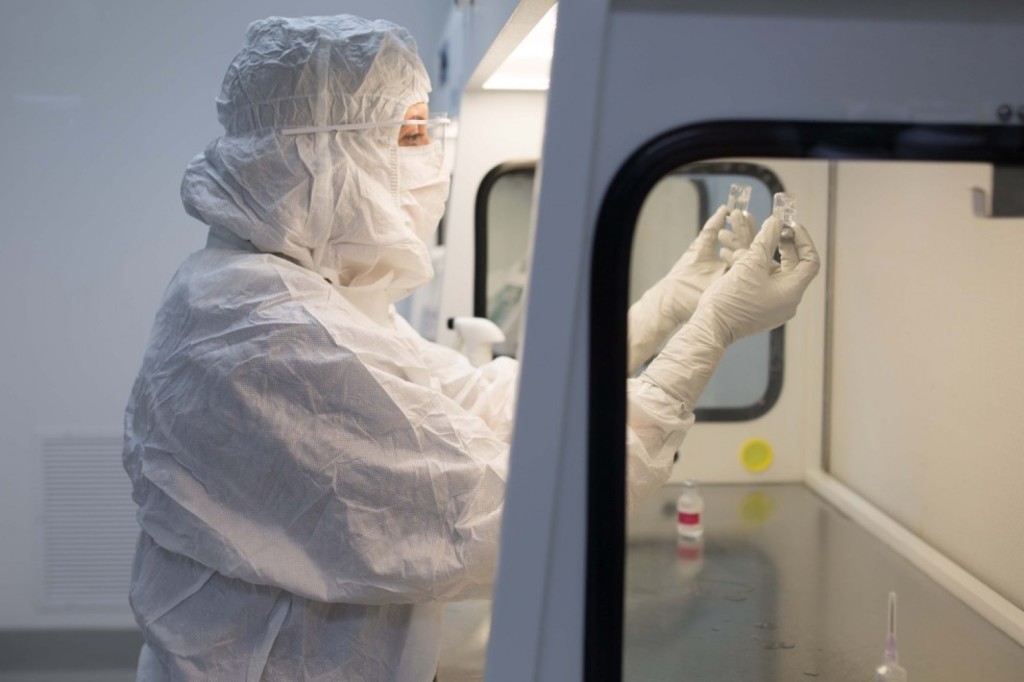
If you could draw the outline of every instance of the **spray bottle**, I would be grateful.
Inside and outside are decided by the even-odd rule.
[[[505,336],[501,329],[489,319],[478,317],[453,317],[448,320],[448,328],[454,330],[459,336],[461,343],[460,349],[469,359],[474,366],[480,366],[489,362],[493,359],[492,345],[505,342]]]

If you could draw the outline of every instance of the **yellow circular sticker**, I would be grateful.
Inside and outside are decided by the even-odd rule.
[[[751,438],[743,443],[740,448],[740,460],[745,469],[753,473],[758,473],[767,470],[773,462],[773,450],[770,444],[766,440],[759,438]]]

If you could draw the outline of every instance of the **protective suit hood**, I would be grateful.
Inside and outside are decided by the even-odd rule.
[[[216,107],[226,132],[190,163],[182,183],[182,199],[187,212],[210,226],[224,228],[264,252],[281,255],[351,291],[395,302],[433,276],[428,250],[400,209],[396,127],[289,135],[284,129],[400,120],[411,103],[426,101],[430,82],[409,32],[389,22],[346,16],[289,19],[273,17],[250,24],[244,46],[227,71]]]

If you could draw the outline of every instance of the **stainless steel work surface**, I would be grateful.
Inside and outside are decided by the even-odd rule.
[[[705,535],[699,544],[679,542],[675,528],[675,503],[681,487],[671,485],[644,501],[630,519],[627,561],[624,679],[629,681],[756,682],[819,680],[834,682],[862,682],[874,680],[874,669],[883,661],[888,592],[898,593],[898,636],[900,660],[912,682],[1024,682],[1024,649],[884,544],[802,485],[741,485],[703,486]]]

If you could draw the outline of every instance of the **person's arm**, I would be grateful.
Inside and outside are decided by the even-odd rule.
[[[255,300],[252,312],[224,308],[157,320],[166,343],[147,360],[143,380],[137,383],[126,420],[126,467],[132,477],[141,526],[161,547],[189,557],[227,576],[255,584],[276,586],[317,601],[379,604],[453,600],[487,595],[493,582],[507,471],[508,446],[482,419],[393,363],[403,354],[401,341],[334,324],[332,314],[319,315],[308,299],[265,306]],[[245,324],[221,324],[218,315],[247,320]]]
[[[727,216],[725,206],[721,206],[708,220],[697,237],[669,272],[649,289],[630,307],[628,315],[628,330],[629,346],[627,376],[631,376],[662,347],[672,333],[692,316],[704,291],[717,280],[751,243],[753,235],[751,214],[735,210]],[[733,230],[724,230],[727,219]]]
[[[793,316],[805,290],[819,270],[820,259],[806,230],[800,225],[794,226],[795,240],[780,242],[781,223],[769,217],[749,249],[738,257],[732,269],[704,292],[693,316],[669,341],[638,379],[629,381],[629,423],[638,440],[630,457],[629,506],[664,483],[671,471],[672,457],[692,422],[696,403],[729,344],[738,339],[775,328]],[[633,464],[644,457],[652,463],[643,469]],[[781,252],[781,265],[772,259],[777,247]]]
[[[499,357],[479,367],[473,366],[465,355],[447,346],[424,339],[406,320],[395,314],[396,326],[401,333],[415,343],[423,360],[438,383],[443,394],[460,405],[465,410],[483,420],[500,439],[506,443],[510,442],[519,370],[519,361],[508,357]]]

